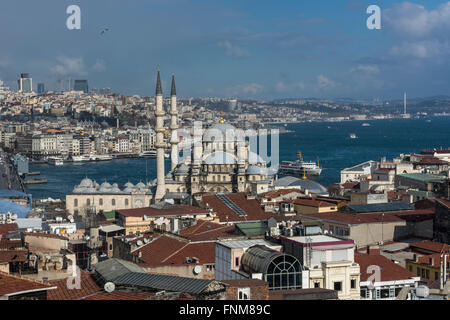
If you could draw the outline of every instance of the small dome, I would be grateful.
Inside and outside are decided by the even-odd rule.
[[[125,187],[133,188],[134,186],[131,182],[127,182],[125,185]]]
[[[109,183],[105,181],[106,182],[103,182],[100,186],[100,188],[108,189],[111,188],[111,184],[109,184]]]
[[[118,184],[116,183],[115,183],[111,186],[114,188],[118,188]]]
[[[136,183],[136,187],[141,188],[145,188],[146,186],[142,181],[140,182],[137,184]]]
[[[118,187],[114,187],[113,185],[113,187],[110,191],[110,192],[115,193],[120,193],[121,191]]]
[[[122,191],[128,193],[129,193],[133,192],[133,189],[129,187],[127,187]]]
[[[79,187],[93,187],[94,185],[92,180],[86,177],[86,178],[81,181]]]
[[[248,162],[251,164],[262,163],[266,163],[266,161],[259,155],[254,152],[249,152],[249,157]]]
[[[261,175],[262,173],[262,171],[260,167],[256,166],[249,166],[247,170],[247,174],[252,175]]]
[[[189,171],[189,167],[183,164],[177,169],[178,174],[179,173],[188,173]]]

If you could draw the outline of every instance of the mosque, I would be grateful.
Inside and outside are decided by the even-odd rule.
[[[112,185],[105,181],[101,185],[87,177],[66,196],[66,208],[72,214],[79,214],[84,215],[94,207],[96,211],[107,211],[123,209],[145,207],[165,199],[174,199],[181,202],[187,199],[193,194],[201,192],[223,193],[246,192],[257,194],[268,191],[269,187],[277,189],[285,187],[282,183],[277,185],[269,174],[266,161],[252,151],[242,131],[225,122],[222,116],[218,123],[200,132],[198,138],[191,148],[189,154],[179,158],[178,115],[175,79],[172,73],[172,79],[170,97],[170,104],[168,112],[169,124],[168,128],[163,125],[166,115],[163,105],[163,94],[160,77],[160,72],[158,67],[156,89],[156,106],[155,110],[156,124],[155,128],[156,136],[156,141],[155,145],[157,153],[156,166],[157,176],[155,180],[146,184],[140,182],[134,186],[130,181],[121,190],[116,183]],[[327,189],[313,181],[291,177],[289,186],[295,185],[300,189],[306,189],[319,194],[325,194]],[[169,147],[171,151],[171,168],[165,175],[165,151]],[[167,129],[171,132],[169,141],[164,141],[164,133]]]

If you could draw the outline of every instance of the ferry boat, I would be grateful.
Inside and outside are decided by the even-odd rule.
[[[64,164],[64,160],[62,158],[54,157],[49,157],[47,161],[48,163],[49,164],[57,166],[63,165]]]
[[[320,176],[322,169],[319,165],[319,160],[317,163],[311,162],[303,161],[303,157],[301,151],[298,151],[298,159],[295,161],[281,161],[279,168],[278,173],[283,174],[291,174],[300,176],[301,175]]]
[[[95,154],[91,154],[90,157],[90,161],[103,161],[112,160],[113,158],[112,156],[107,154],[101,155]]]
[[[367,127],[371,125],[368,123],[363,123],[362,126]]]
[[[90,159],[89,155],[82,155],[78,156],[72,156],[73,163],[74,162],[81,162],[90,161]]]
[[[153,158],[157,156],[157,154],[156,150],[148,150],[150,151],[145,151],[139,154],[139,156],[144,157],[149,157]]]
[[[351,139],[356,139],[357,138],[356,134],[352,133],[349,135]]]

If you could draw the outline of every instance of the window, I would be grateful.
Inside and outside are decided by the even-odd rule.
[[[408,268],[411,273],[412,271],[412,266],[410,264]]]
[[[421,272],[420,274],[420,269],[421,268],[417,267],[417,276],[419,276],[420,278]]]
[[[439,273],[437,272],[435,272],[435,280],[438,280],[439,278]]]
[[[112,206],[115,206],[116,204],[116,203],[115,199],[112,199]]]
[[[329,227],[329,231],[332,235],[334,232],[334,227],[335,226],[331,225]]]
[[[250,288],[238,288],[238,300],[250,300]]]
[[[334,290],[338,291],[342,291],[342,282],[334,282]]]
[[[90,199],[87,199],[86,202],[87,206],[91,205],[90,204]]]
[[[390,292],[389,288],[383,288],[385,289],[381,289],[380,294],[382,299],[387,298],[389,298],[389,292]]]
[[[74,199],[74,207],[78,207],[78,199]]]
[[[315,282],[314,284],[314,288],[320,288],[320,282]]]
[[[113,249],[113,245],[111,244],[109,244],[109,250],[112,251]]]
[[[103,205],[103,200],[101,197],[99,200],[99,205]]]
[[[235,260],[235,266],[238,267],[239,265],[239,257],[236,257]]]
[[[350,284],[351,289],[355,289],[356,287],[356,280],[355,279],[351,279]]]
[[[425,272],[426,272],[425,277],[426,279],[430,279],[430,273],[428,269],[426,269]]]
[[[128,206],[129,204],[129,200],[127,199],[125,199],[125,206]]]

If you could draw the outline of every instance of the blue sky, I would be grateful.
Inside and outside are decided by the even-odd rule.
[[[34,84],[43,81],[49,89],[54,89],[58,78],[88,79],[91,87],[110,87],[116,92],[127,94],[153,95],[157,64],[161,67],[164,90],[168,95],[171,71],[176,73],[177,93],[182,97],[210,96],[267,99],[288,97],[297,98],[308,97],[401,98],[406,89],[410,98],[449,93],[450,49],[450,2],[429,0],[422,2],[342,0],[289,1],[249,0],[172,0],[2,0],[0,14],[0,28],[2,43],[0,53],[0,78],[16,90],[16,80],[21,72],[31,73]],[[81,7],[81,30],[67,30],[66,25],[66,8],[73,3]],[[368,30],[366,26],[366,9],[371,3],[381,7],[381,30]],[[101,36],[99,31],[109,27],[108,32]]]

